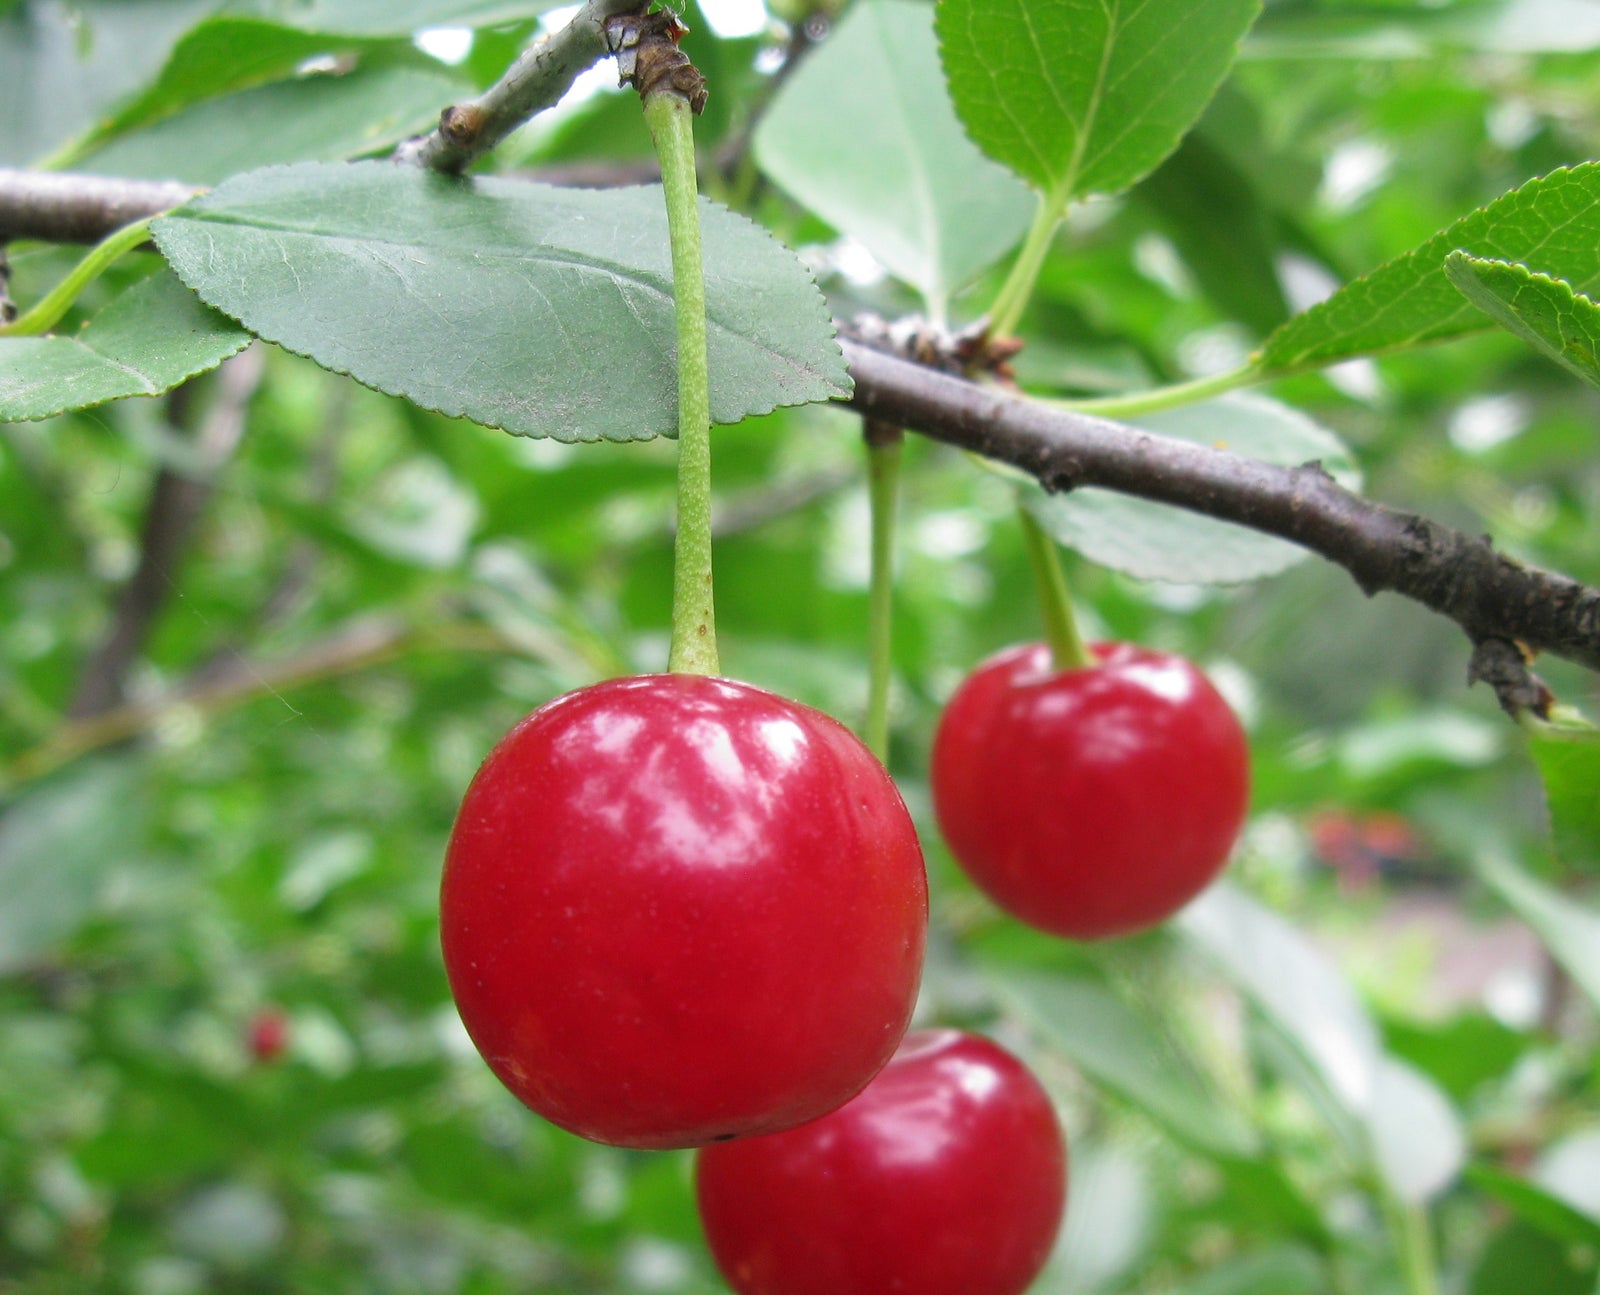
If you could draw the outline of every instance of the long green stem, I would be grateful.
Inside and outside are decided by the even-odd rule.
[[[1063,204],[1049,195],[1041,194],[1025,241],[989,312],[989,332],[991,337],[1007,337],[1013,333],[1021,319],[1049,250],[1063,211]]]
[[[154,217],[149,217],[118,229],[97,245],[77,264],[67,276],[29,310],[7,325],[0,325],[0,336],[37,336],[51,329],[71,308],[86,287],[122,255],[145,242],[149,236],[149,226]]]
[[[1018,516],[1034,575],[1044,623],[1046,644],[1050,647],[1054,666],[1062,670],[1081,668],[1094,664],[1094,658],[1079,632],[1055,542],[1026,507],[1019,504]]]
[[[1213,397],[1262,380],[1264,376],[1252,362],[1223,373],[1175,384],[1103,398],[1070,399],[1050,402],[1057,407],[1094,415],[1113,418],[1130,417],[1177,407]]]
[[[871,519],[871,563],[869,609],[869,685],[867,711],[863,729],[864,743],[882,762],[887,763],[889,739],[889,696],[892,665],[893,553],[903,435],[899,428],[868,422],[866,428]]]
[[[1440,1289],[1432,1236],[1427,1212],[1422,1206],[1401,1201],[1392,1197],[1385,1202],[1391,1229],[1399,1252],[1409,1295],[1439,1295]]]
[[[669,671],[713,675],[720,669],[715,633],[712,570],[709,380],[701,241],[691,109],[685,97],[669,89],[644,96],[644,112],[661,166],[669,227],[676,313],[679,411],[678,514]]]

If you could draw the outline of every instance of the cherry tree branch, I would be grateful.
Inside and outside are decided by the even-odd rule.
[[[1507,703],[1538,693],[1505,645],[1516,642],[1600,670],[1600,591],[1563,576],[1526,566],[1494,550],[1489,541],[1346,492],[1317,466],[1279,467],[1034,401],[899,359],[847,337],[840,339],[857,385],[850,405],[868,415],[1016,466],[1053,490],[1098,486],[1199,512],[1289,540],[1345,568],[1367,594],[1392,590],[1458,622],[1480,651],[1473,665]],[[92,242],[119,225],[166,209],[194,192],[185,187],[62,175],[45,176],[0,169],[0,236]],[[49,181],[49,205],[38,202],[39,180]]]

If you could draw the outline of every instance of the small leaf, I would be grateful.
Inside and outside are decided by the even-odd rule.
[[[1600,303],[1574,291],[1569,283],[1507,261],[1475,258],[1459,250],[1446,257],[1445,272],[1457,289],[1496,323],[1592,385],[1600,386]]]
[[[310,163],[246,173],[154,224],[155,238],[178,272],[208,302],[241,320],[254,332],[378,390],[511,432],[568,441],[643,439],[676,432],[675,330],[664,202],[658,186],[591,192],[492,178],[457,181],[380,161],[345,165]],[[720,422],[849,393],[849,381],[822,297],[798,260],[757,226],[708,201],[702,201],[713,419]]]
[[[1600,913],[1531,877],[1508,860],[1485,852],[1474,862],[1481,877],[1538,934],[1552,958],[1562,965],[1574,982],[1596,1005],[1600,1005]]]
[[[1567,866],[1590,871],[1600,870],[1600,730],[1580,719],[1541,722],[1529,719],[1527,728],[1530,738],[1530,752],[1538,768],[1544,787],[1550,816],[1554,853]]]
[[[1260,10],[1259,0],[1215,0],[1200,6],[1189,0],[939,0],[936,19],[941,51],[957,111],[980,148],[1034,185],[1059,208],[1086,194],[1118,192],[1151,170],[1171,152],[1199,116],[1234,60],[1241,40]]]
[[[1053,495],[1028,486],[1024,500],[1040,521],[1058,540],[1096,562],[1141,579],[1181,582],[1238,583],[1277,574],[1309,556],[1306,550],[1275,537],[1195,513],[1106,490],[1089,488]],[[1131,420],[1151,432],[1224,448],[1261,461],[1289,465],[1318,460],[1345,486],[1358,489],[1361,477],[1348,450],[1339,439],[1301,413],[1269,399],[1251,394],[1232,394],[1218,399]]]
[[[0,421],[36,420],[130,396],[158,394],[214,367],[249,344],[250,335],[224,316],[207,308],[165,267],[115,298],[82,330],[70,336],[0,337]]]
[[[1326,300],[1288,321],[1269,336],[1254,365],[1260,376],[1275,376],[1481,331],[1490,326],[1482,313],[1465,301],[1445,273],[1446,258],[1458,248],[1473,256],[1539,265],[1545,273],[1567,279],[1579,293],[1600,290],[1600,162],[1588,162],[1532,180],[1439,232],[1416,249],[1345,285]]]
[[[854,7],[824,45],[803,63],[774,99],[755,136],[755,155],[766,175],[841,232],[857,238],[892,274],[920,290],[933,313],[941,313],[950,295],[1007,252],[1022,237],[1034,205],[1025,187],[984,156],[964,134],[943,87],[929,8],[906,0],[870,0]]]
[[[1570,1244],[1585,1246],[1600,1254],[1600,1221],[1545,1188],[1491,1165],[1479,1163],[1469,1167],[1465,1175],[1472,1184],[1509,1207],[1518,1217],[1554,1239]],[[1600,1174],[1600,1163],[1594,1169]]]

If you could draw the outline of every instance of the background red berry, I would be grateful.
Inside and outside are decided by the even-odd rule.
[[[1049,1256],[1062,1218],[1066,1194],[1066,1149],[1051,1102],[1037,1080],[1014,1056],[986,1038],[947,1030],[910,1033],[890,1064],[860,1095],[834,1113],[789,1132],[708,1147],[697,1157],[696,1196],[710,1247],[723,1274],[740,1295],[1017,1295],[1028,1287]]]
[[[927,913],[926,880],[914,827],[887,772],[850,732],[826,715],[747,684],[688,674],[615,679],[556,699],[517,725],[493,751],[465,795],[448,851],[442,887],[442,941],[451,988],[465,1025],[485,1060],[520,1099],[553,1122],[594,1140],[635,1147],[686,1146],[789,1127],[829,1111],[859,1091],[892,1054],[907,1026],[919,982]]]
[[[1044,644],[1013,646],[982,663],[957,690],[941,717],[932,757],[932,789],[938,822],[953,855],[983,890],[1015,917],[1052,933],[1082,939],[1120,935],[1161,923],[1200,892],[1224,866],[1247,814],[1250,760],[1246,738],[1230,706],[1196,667],[1181,658],[1119,643],[1095,645],[1096,666],[1058,671]]]

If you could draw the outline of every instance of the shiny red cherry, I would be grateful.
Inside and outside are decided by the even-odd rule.
[[[1248,744],[1229,705],[1199,670],[1183,659],[1123,643],[1095,645],[1096,665],[1058,671],[1044,644],[1013,646],[982,663],[961,685],[942,714],[932,754],[932,793],[938,823],[954,858],[997,905],[1036,928],[1080,940],[1127,934],[1161,923],[1207,886],[1224,866],[1245,820],[1249,793]]]
[[[711,1253],[729,1284],[742,1295],[1020,1295],[1045,1264],[1061,1222],[1066,1194],[1066,1150],[1052,1104],[1037,1080],[1016,1058],[987,1038],[948,1030],[910,1033],[889,1064],[860,1095],[830,1115],[784,1133],[706,1147],[697,1156],[696,1193]]]
[[[521,721],[493,750],[466,793],[449,843],[442,885],[442,945],[450,986],[467,1031],[494,1073],[529,1107],[564,1128],[596,1141],[637,1148],[683,1147],[790,1127],[829,1111],[858,1092],[892,1055],[908,1024],[920,977],[927,913],[926,875],[914,826],[887,771],[846,728],[818,711],[743,683],[689,674],[614,679],[558,698]]]

